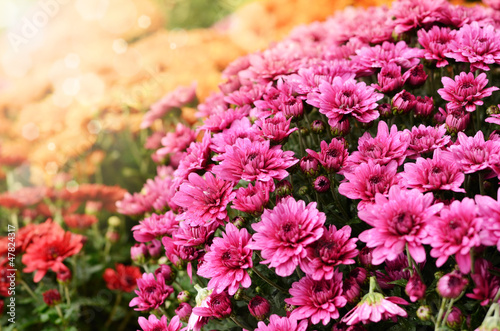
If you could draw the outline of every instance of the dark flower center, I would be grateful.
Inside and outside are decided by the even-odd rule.
[[[383,179],[382,176],[377,175],[372,177],[369,180],[370,184],[375,185],[381,182],[382,182]]]

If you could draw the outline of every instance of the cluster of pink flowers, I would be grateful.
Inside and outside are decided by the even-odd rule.
[[[220,90],[198,105],[198,116],[205,120],[194,128],[179,123],[174,132],[150,133],[157,142],[153,157],[159,164],[156,178],[147,182],[141,193],[129,194],[117,205],[122,213],[145,216],[133,230],[135,239],[142,243],[162,242],[166,258],[149,260],[157,268],[171,267],[187,274],[191,283],[196,283],[198,296],[179,305],[163,304],[173,292],[184,293],[166,284],[164,276],[144,273],[131,304],[139,309],[177,315],[169,328],[176,329],[180,320],[187,323],[187,330],[200,330],[205,324],[260,330],[304,330],[313,324],[316,330],[362,330],[367,323],[386,325],[386,320],[406,319],[412,313],[427,326],[430,320],[437,326],[479,328],[485,316],[480,307],[500,298],[500,278],[493,270],[500,248],[500,154],[500,104],[499,87],[493,85],[500,63],[500,5],[490,0],[487,6],[461,7],[442,0],[396,0],[390,8],[346,9],[325,22],[298,27],[288,38],[266,50],[239,58],[224,71]],[[145,118],[146,128],[165,113],[156,103]],[[189,88],[170,93],[164,100],[185,100],[174,108],[193,101],[184,95]],[[152,325],[166,325],[167,320],[141,319],[143,330],[153,330]],[[195,294],[187,282],[182,289]],[[406,311],[407,298],[415,307]]]

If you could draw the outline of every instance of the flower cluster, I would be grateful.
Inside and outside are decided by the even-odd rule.
[[[152,158],[158,163],[156,179],[148,181],[140,194],[128,195],[118,204],[121,212],[144,217],[133,230],[138,242],[153,245],[161,240],[166,258],[141,261],[158,268],[175,268],[174,287],[165,286],[164,278],[145,273],[131,305],[171,317],[177,315],[190,331],[218,325],[260,330],[304,330],[312,324],[316,330],[364,330],[369,323],[385,328],[391,319],[405,329],[409,318],[427,326],[431,318],[436,328],[478,328],[487,316],[489,323],[497,315],[483,313],[482,305],[495,305],[500,297],[498,277],[493,269],[500,245],[500,196],[498,192],[500,173],[499,97],[495,81],[500,61],[500,12],[484,6],[464,7],[441,1],[396,0],[391,8],[347,9],[323,22],[297,28],[288,38],[263,51],[240,58],[225,69],[219,91],[197,106],[200,124],[191,128],[179,123],[173,132],[163,132]],[[175,291],[181,304],[162,304]],[[180,88],[169,97],[181,101]],[[199,294],[186,298],[185,291],[194,294],[192,284]]]

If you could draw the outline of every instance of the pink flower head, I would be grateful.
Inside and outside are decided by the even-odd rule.
[[[470,63],[470,69],[472,72],[478,69],[486,71],[490,71],[489,64],[500,63],[500,37],[498,32],[493,25],[480,26],[478,22],[473,22],[470,24],[466,24],[459,29],[456,33],[455,38],[450,41],[448,45],[448,50],[444,55],[454,59],[458,62],[466,62]]]
[[[448,43],[453,40],[455,35],[450,28],[446,27],[440,27],[435,25],[429,30],[421,29],[417,31],[418,39],[419,43],[421,44],[425,51],[424,55],[425,59],[429,60],[436,61],[436,67],[440,68],[445,66],[449,63],[445,58],[445,53],[448,49]]]
[[[410,134],[406,131],[398,131],[397,126],[393,125],[389,131],[386,121],[379,121],[377,135],[374,139],[368,131],[358,140],[358,151],[353,152],[347,159],[347,168],[351,168],[360,164],[368,162],[370,160],[377,164],[386,165],[395,160],[398,166],[404,162],[407,148],[410,141]]]
[[[398,0],[393,3],[390,11],[388,17],[393,17],[394,19],[391,23],[395,28],[394,30],[397,35],[414,29],[418,27],[427,27],[437,22],[442,22],[444,19],[442,12],[449,5],[447,1],[443,0]]]
[[[396,94],[393,98],[391,104],[392,102],[392,110],[394,114],[406,114],[414,110],[416,105],[416,97],[412,94],[405,90],[402,90],[402,91]]]
[[[193,142],[189,147],[180,162],[178,167],[174,173],[174,177],[179,184],[187,178],[189,174],[196,171],[206,169],[211,150],[209,149],[211,139],[210,134],[206,133],[203,137],[202,142]]]
[[[387,165],[382,165],[376,164],[369,159],[368,163],[363,163],[356,167],[353,173],[345,173],[344,175],[348,182],[341,183],[338,189],[339,193],[350,199],[362,199],[358,206],[358,209],[362,209],[368,204],[373,202],[377,193],[387,195],[391,186],[398,185],[400,178],[397,174],[397,169],[398,165],[396,161],[392,161]]]
[[[248,104],[241,107],[230,108],[222,112],[215,113],[211,115],[205,120],[203,125],[198,128],[198,131],[204,130],[216,133],[222,131],[232,125],[232,123],[245,117],[249,115],[251,108]]]
[[[269,140],[274,144],[280,144],[287,139],[289,135],[298,129],[297,127],[290,130],[290,125],[292,118],[291,116],[288,121],[282,113],[277,113],[274,117],[256,121],[257,126],[259,126],[261,130],[260,134],[265,138]]]
[[[174,229],[178,227],[179,222],[176,220],[175,215],[172,211],[168,211],[168,212],[162,215],[158,215],[153,213],[150,217],[146,218],[137,225],[132,228],[134,239],[139,242],[148,242],[156,238],[160,237],[164,235],[170,235],[173,233]]]
[[[159,156],[162,157],[168,154],[183,151],[196,139],[196,132],[192,130],[188,127],[178,122],[175,132],[168,132],[161,140],[161,144],[164,146],[155,153]]]
[[[258,323],[257,328],[253,331],[278,331],[276,330],[285,331],[306,331],[308,327],[308,320],[303,320],[298,322],[296,318],[292,317],[282,317],[272,314],[269,319],[270,321],[268,326],[262,321]]]
[[[482,301],[479,303],[483,306],[488,305],[493,299],[500,288],[500,277],[497,276],[500,270],[494,266],[490,261],[480,258],[475,260],[474,274],[471,275],[472,280],[474,281],[475,287],[473,290],[473,293],[467,293],[466,296],[473,299]],[[490,271],[494,271],[496,275],[495,275]]]
[[[325,141],[323,139],[320,144],[321,152],[319,153],[309,149],[305,149],[308,155],[316,159],[323,167],[326,171],[331,172],[337,172],[344,166],[348,153],[347,149],[343,140],[334,138],[329,144]]]
[[[194,225],[208,224],[214,222],[221,224],[227,219],[227,212],[226,208],[229,202],[233,200],[236,194],[232,191],[233,187],[233,183],[218,178],[208,171],[204,178],[195,173],[189,174],[188,181],[182,184],[173,199],[174,203],[185,209],[184,213],[177,215],[178,219],[182,219],[187,221]]]
[[[427,288],[418,274],[418,273],[415,272],[410,278],[405,288],[405,293],[410,297],[410,301],[414,302],[418,300],[422,299],[425,297],[425,293]]]
[[[489,140],[485,142],[482,130],[478,131],[474,137],[469,137],[462,132],[458,132],[458,144],[450,146],[449,150],[453,153],[455,160],[459,165],[462,171],[467,174],[477,172],[487,168],[489,165],[489,161],[490,155],[497,154],[500,152],[500,142]]]
[[[432,152],[437,149],[443,149],[449,144],[451,140],[450,136],[446,135],[446,129],[444,125],[436,127],[427,127],[421,124],[417,127],[413,127],[411,131],[411,138],[410,143],[406,152],[408,157],[415,159],[422,156],[426,156]]]
[[[172,238],[175,244],[179,246],[192,247],[203,246],[211,241],[214,233],[218,227],[217,223],[204,224],[199,226],[194,226],[186,222],[180,222],[179,226],[173,234]]]
[[[377,45],[372,47],[367,46],[355,51],[357,55],[350,57],[352,58],[353,66],[356,70],[358,76],[368,76],[374,74],[377,68],[381,68],[391,63],[395,63],[404,69],[408,69],[420,63],[419,58],[423,58],[424,50],[409,47],[403,40],[395,44],[391,42],[384,41],[382,45]]]
[[[148,319],[144,317],[139,317],[138,322],[143,331],[155,331],[159,330],[166,331],[178,331],[182,328],[182,324],[178,316],[174,316],[171,320],[169,325],[166,316],[162,316],[159,320],[155,315],[150,315]]]
[[[240,187],[236,192],[236,196],[233,202],[232,208],[248,213],[253,214],[258,214],[262,212],[265,206],[268,202],[270,193],[272,190],[271,184],[264,182],[256,182],[255,186],[250,183],[249,182],[248,187]]]
[[[416,101],[414,112],[416,117],[419,118],[427,118],[431,117],[432,113],[434,110],[434,102],[433,97],[429,97],[427,96],[423,97],[417,96]]]
[[[443,151],[439,149],[434,150],[432,159],[417,158],[416,163],[406,163],[404,166],[404,171],[401,175],[406,186],[410,188],[416,188],[423,192],[442,190],[450,190],[456,192],[465,192],[465,190],[460,187],[464,181],[465,177],[464,173],[460,171],[453,158],[451,152]]]
[[[297,201],[292,197],[285,197],[271,210],[265,209],[260,222],[252,224],[252,227],[257,233],[253,235],[254,243],[249,243],[249,247],[254,250],[261,250],[262,257],[265,259],[262,263],[276,268],[276,274],[283,277],[291,275],[299,264],[300,259],[306,258],[307,254],[306,247],[320,238],[323,234],[323,225],[326,219],[325,214],[317,210],[316,206],[316,202],[312,202],[306,206],[303,200]]]
[[[337,231],[335,225],[330,225],[330,227],[324,231],[323,236],[310,246],[306,248],[308,254],[306,258],[300,261],[300,268],[314,280],[329,280],[333,278],[336,266],[354,264],[355,262],[353,258],[358,255],[358,251],[356,247],[357,238],[350,238],[351,234],[351,228],[347,225]]]
[[[306,319],[310,319],[313,325],[317,324],[321,321],[323,325],[327,325],[331,319],[337,319],[339,316],[338,308],[344,307],[347,302],[346,298],[342,295],[342,272],[334,271],[332,279],[315,281],[309,275],[302,278],[297,282],[293,283],[289,293],[293,296],[284,300],[287,303],[297,307],[292,311],[291,316],[299,320]]]
[[[174,291],[173,287],[166,285],[162,274],[158,274],[156,280],[153,273],[144,273],[140,279],[137,279],[138,290],[134,292],[139,296],[132,299],[129,304],[129,307],[137,306],[136,311],[147,311],[159,308],[164,302]]]
[[[497,246],[497,248],[500,252],[500,201],[487,196],[480,195],[476,195],[475,198],[476,204],[477,202],[479,216],[482,220],[482,230],[480,233],[481,243],[486,246]],[[498,194],[496,199],[500,199],[500,194]]]
[[[480,241],[479,232],[482,224],[481,219],[477,217],[477,208],[473,199],[465,198],[461,201],[453,201],[449,207],[442,209],[438,218],[427,226],[429,235],[426,239],[424,243],[432,245],[432,249],[430,253],[432,257],[437,258],[436,264],[439,268],[445,263],[450,256],[454,255],[461,272],[468,273],[471,269],[471,262],[470,251],[475,247],[480,246]]]
[[[340,77],[335,77],[331,83],[322,82],[319,86],[319,93],[313,92],[307,95],[307,103],[319,108],[319,112],[327,116],[329,124],[333,126],[342,121],[345,116],[351,115],[361,122],[366,123],[370,122],[378,118],[379,114],[377,110],[377,101],[382,99],[383,95],[375,92],[374,88],[366,85],[364,82],[358,82],[353,78],[345,80]]]
[[[462,275],[460,272],[454,271],[445,275],[440,278],[437,284],[436,289],[440,296],[450,299],[454,299],[458,298],[461,293],[466,287],[468,284],[468,279]]]
[[[225,152],[226,146],[231,146],[235,143],[238,138],[248,138],[252,141],[260,141],[265,139],[259,135],[259,130],[256,125],[252,125],[248,117],[245,117],[239,120],[235,120],[231,125],[230,128],[226,129],[219,133],[214,134],[211,140],[210,148],[216,153],[222,154]],[[222,159],[221,154],[213,158],[216,162]]]
[[[196,315],[210,318],[214,317],[219,319],[223,319],[229,317],[232,311],[232,304],[230,299],[227,293],[223,291],[224,292],[218,293],[212,293],[207,297],[205,302],[203,305],[195,307],[192,312]]]
[[[443,206],[443,203],[433,204],[434,198],[432,193],[424,194],[417,190],[410,190],[402,189],[398,186],[393,186],[389,191],[388,198],[378,193],[375,198],[375,204],[366,206],[366,208],[358,212],[359,218],[374,227],[372,229],[366,230],[359,235],[360,240],[367,243],[367,247],[374,248],[372,253],[373,259],[372,263],[376,265],[380,264],[386,260],[394,260],[404,251],[407,244],[411,255],[417,263],[423,263],[426,259],[426,254],[422,243],[428,236],[427,225],[436,219],[435,214],[439,212]]]
[[[370,322],[376,323],[390,318],[394,319],[398,316],[407,317],[407,312],[397,305],[404,305],[408,304],[406,301],[398,297],[385,297],[379,293],[367,293],[360,302],[340,320],[348,325],[353,325],[361,322],[361,323],[366,324]]]
[[[198,274],[203,277],[210,279],[207,288],[214,289],[215,293],[220,293],[228,288],[229,295],[234,295],[238,289],[240,285],[244,288],[248,288],[251,284],[251,279],[246,270],[253,267],[252,256],[252,251],[248,246],[251,236],[245,228],[238,230],[231,222],[226,225],[226,232],[222,234],[222,238],[215,238],[208,252],[204,256],[204,262],[198,269]]]
[[[372,85],[380,92],[385,93],[396,92],[402,88],[404,84],[404,80],[401,73],[401,67],[396,64],[392,62],[382,67],[381,71],[377,75],[378,84]]]
[[[270,147],[270,141],[252,141],[246,138],[244,139],[237,139],[235,145],[226,147],[226,152],[222,161],[212,169],[213,173],[222,179],[235,182],[239,182],[242,179],[248,181],[252,181],[257,180],[267,182],[274,179],[281,180],[288,176],[286,169],[297,163],[299,160],[295,159],[292,151],[283,151],[279,145]]]
[[[171,110],[174,108],[179,108],[193,101],[196,97],[196,82],[193,82],[190,87],[181,86],[174,90],[170,92],[161,99],[152,105],[151,105],[150,109],[144,116],[143,120],[141,124],[141,129],[144,129],[150,127],[156,119],[160,119]]]
[[[471,112],[475,111],[477,105],[483,105],[482,99],[491,95],[493,91],[500,89],[495,86],[485,88],[488,83],[488,80],[485,73],[481,73],[475,78],[473,72],[466,73],[461,71],[460,75],[455,76],[455,81],[448,77],[442,77],[443,88],[437,91],[444,100],[449,101],[448,106],[449,109],[460,109],[465,108],[466,111]]]

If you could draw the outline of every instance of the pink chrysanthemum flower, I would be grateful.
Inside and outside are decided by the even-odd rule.
[[[201,305],[196,307],[192,309],[192,314],[205,317],[212,318],[224,319],[230,316],[232,309],[232,304],[230,298],[227,293],[223,291],[224,292],[218,293],[212,293],[207,297],[205,302]]]
[[[182,324],[178,316],[174,316],[168,324],[167,316],[163,316],[159,319],[154,315],[150,315],[148,319],[144,317],[139,317],[138,322],[143,331],[159,331],[157,330],[166,331],[178,331],[182,328]]]
[[[423,29],[418,30],[417,33],[419,42],[425,50],[424,56],[426,60],[431,60],[436,61],[436,67],[440,68],[445,66],[449,63],[445,58],[444,54],[448,49],[448,43],[453,40],[455,35],[450,28],[446,27],[433,26],[430,30],[427,31]]]
[[[370,292],[365,295],[358,304],[343,317],[341,321],[348,325],[354,325],[360,323],[366,324],[371,322],[375,323],[392,318],[394,322],[397,316],[407,317],[407,312],[397,305],[405,305],[409,304],[405,300],[398,297],[385,297],[381,294],[373,291],[376,285],[375,277],[370,277]]]
[[[471,112],[476,111],[476,105],[483,105],[482,99],[486,97],[491,96],[492,92],[498,90],[499,88],[495,86],[485,88],[488,83],[488,80],[485,73],[481,73],[476,78],[472,72],[466,73],[461,71],[460,75],[455,76],[455,81],[448,77],[442,77],[443,88],[438,90],[438,92],[443,99],[449,101],[447,108],[452,110],[465,108],[466,111]]]
[[[387,195],[391,186],[398,185],[400,177],[397,173],[398,165],[396,161],[392,161],[387,165],[382,165],[376,164],[369,159],[368,163],[363,163],[356,167],[352,173],[343,173],[347,180],[347,182],[341,183],[338,189],[339,193],[350,199],[362,199],[358,205],[358,209],[362,209],[368,204],[373,202],[377,193]]]
[[[477,172],[487,168],[489,165],[489,161],[490,155],[497,154],[500,152],[500,142],[491,140],[485,141],[482,131],[478,131],[474,137],[469,137],[462,132],[458,132],[458,144],[450,146],[449,150],[453,153],[455,160],[460,166],[462,171],[467,174]]]
[[[481,243],[486,246],[496,246],[500,252],[500,200],[495,200],[489,196],[477,195],[474,197],[478,207],[479,216],[482,220],[482,230],[480,234]],[[500,199],[500,190],[497,195],[497,199]]]
[[[427,127],[421,124],[417,127],[413,127],[411,131],[411,137],[410,142],[408,148],[406,152],[407,157],[414,159],[424,156],[432,156],[428,155],[437,149],[444,149],[451,141],[450,136],[446,135],[446,129],[444,125],[442,125],[435,127]]]
[[[448,45],[448,50],[444,55],[454,59],[458,62],[466,62],[470,63],[470,69],[472,72],[478,69],[489,71],[490,69],[488,65],[500,62],[500,34],[493,25],[480,26],[478,22],[472,22],[471,24],[467,24],[460,28],[456,33],[455,38],[450,41]]]
[[[308,155],[316,159],[323,167],[326,171],[331,172],[337,172],[343,167],[348,156],[348,152],[344,142],[342,140],[334,138],[329,144],[325,141],[321,141],[320,146],[321,150],[320,153],[309,149],[305,149]]]
[[[315,281],[309,276],[305,276],[298,281],[292,284],[292,288],[288,289],[291,296],[293,297],[285,299],[286,303],[296,306],[290,315],[298,320],[309,319],[313,325],[320,323],[327,325],[331,319],[336,319],[340,316],[338,309],[344,307],[347,302],[346,298],[342,295],[342,272],[334,271],[332,279]]]
[[[386,122],[380,121],[378,125],[377,135],[374,139],[369,132],[365,132],[358,142],[358,151],[353,152],[347,159],[347,168],[352,168],[370,160],[377,164],[383,165],[387,165],[393,160],[397,162],[397,165],[401,165],[404,161],[406,156],[406,151],[410,141],[410,134],[406,131],[398,131],[397,126],[393,125],[390,131],[389,130]]]
[[[217,223],[206,224],[199,226],[193,226],[188,223],[190,222],[180,222],[180,224],[173,234],[172,237],[174,244],[183,247],[202,247],[211,241],[214,233],[218,227]]]
[[[243,118],[249,115],[251,108],[248,104],[244,106],[235,108],[230,108],[222,112],[213,114],[208,118],[204,121],[203,125],[198,128],[198,131],[204,130],[209,131],[215,133],[220,132],[231,125],[235,121]]]
[[[252,250],[247,246],[252,237],[245,228],[238,230],[232,223],[228,223],[225,228],[225,233],[222,234],[222,238],[215,238],[208,252],[204,256],[204,262],[198,269],[198,275],[210,279],[207,288],[212,289],[218,294],[227,289],[230,296],[234,295],[240,286],[247,289],[251,284],[251,279],[246,270],[253,267],[252,256]]]
[[[179,163],[178,167],[174,173],[174,178],[178,185],[187,178],[189,174],[196,171],[205,169],[207,165],[211,151],[209,147],[210,146],[211,138],[210,134],[205,133],[201,142],[193,142],[189,147]]]
[[[272,190],[270,183],[262,182],[257,182],[253,186],[250,182],[247,187],[242,187],[237,190],[235,198],[232,205],[233,208],[247,213],[253,214],[257,214],[262,212],[265,206],[269,200],[269,195]]]
[[[179,206],[184,208],[185,212],[177,216],[178,219],[187,221],[193,225],[199,225],[208,224],[214,222],[221,224],[227,219],[227,212],[226,208],[229,202],[233,200],[236,194],[232,192],[233,186],[233,182],[229,182],[215,177],[211,172],[206,172],[204,178],[195,173],[191,173],[188,177],[188,181],[181,184],[178,191],[173,198],[173,201]]]
[[[477,208],[473,199],[465,198],[461,201],[453,201],[449,207],[442,209],[438,218],[427,226],[429,235],[423,242],[429,244],[433,247],[430,253],[432,257],[437,258],[436,264],[439,268],[445,263],[450,256],[454,255],[461,272],[467,274],[471,269],[471,258],[470,251],[481,244],[479,234],[481,227],[482,221],[477,214]]]
[[[161,143],[163,147],[157,150],[156,154],[161,157],[162,157],[168,154],[183,151],[196,139],[196,132],[192,130],[188,127],[178,122],[175,132],[169,132],[161,139]]]
[[[394,260],[404,251],[407,244],[410,254],[417,263],[423,263],[426,259],[426,254],[422,243],[428,235],[427,225],[435,220],[435,214],[439,212],[443,206],[443,203],[433,204],[434,198],[432,193],[424,194],[417,190],[410,190],[402,189],[398,186],[393,186],[389,191],[388,199],[382,195],[377,194],[375,198],[375,204],[367,206],[364,210],[360,210],[358,213],[359,218],[374,227],[359,234],[359,239],[367,244],[367,247],[374,248],[372,254],[373,258],[372,263],[376,265],[380,264],[386,260]]]
[[[260,222],[252,224],[252,227],[257,233],[253,235],[254,242],[249,244],[249,247],[254,250],[261,250],[262,257],[266,259],[260,263],[265,264],[269,264],[269,267],[275,267],[278,275],[284,277],[291,275],[299,264],[300,260],[307,256],[307,252],[305,248],[320,238],[323,234],[323,228],[326,218],[325,214],[317,210],[316,206],[316,202],[312,202],[306,206],[303,200],[297,201],[292,197],[285,197],[271,210],[265,209]]]
[[[263,141],[264,139],[259,134],[259,130],[256,125],[252,125],[248,117],[243,118],[235,121],[231,124],[230,128],[226,129],[219,133],[214,134],[211,139],[211,143],[210,147],[213,152],[220,154],[213,157],[214,162],[223,159],[221,156],[225,152],[226,146],[233,146],[238,138],[247,138],[253,141]]]
[[[313,279],[318,281],[323,279],[328,280],[332,279],[334,275],[335,267],[342,264],[344,265],[355,264],[354,257],[358,256],[358,251],[356,247],[357,238],[350,238],[351,234],[351,228],[347,225],[337,231],[335,225],[330,225],[330,227],[324,231],[323,236],[310,246],[306,248],[308,256],[300,261],[300,268]]]
[[[150,216],[139,222],[139,225],[132,227],[133,235],[135,240],[139,242],[148,242],[156,238],[160,237],[164,235],[171,235],[176,228],[178,227],[179,223],[176,219],[175,215],[172,211],[168,211],[168,212],[162,215],[158,215],[154,213]]]
[[[282,113],[277,113],[274,117],[256,121],[256,125],[261,129],[260,135],[265,138],[269,140],[274,144],[281,144],[292,133],[298,129],[297,127],[290,129],[292,117],[287,120]]]
[[[141,278],[137,279],[138,290],[134,292],[139,296],[132,299],[129,304],[129,307],[138,306],[133,310],[140,311],[146,311],[156,309],[158,309],[164,302],[174,291],[173,287],[166,285],[162,274],[158,274],[156,280],[153,273],[144,273]]]
[[[423,192],[442,190],[448,190],[465,193],[465,190],[460,187],[464,181],[465,177],[464,173],[460,171],[459,167],[454,161],[453,155],[449,152],[436,149],[434,151],[432,159],[417,158],[416,163],[406,163],[404,166],[404,172],[401,173],[402,178],[405,185],[410,188],[416,188]]]
[[[286,169],[294,165],[299,161],[293,157],[294,153],[291,151],[283,151],[279,145],[271,147],[268,140],[260,142],[256,141],[252,142],[248,137],[243,139],[237,139],[233,146],[227,146],[225,154],[223,154],[223,159],[218,165],[214,166],[212,170],[219,178],[230,181],[238,182],[242,179],[248,181],[252,181],[257,180],[267,182],[274,179],[281,180],[288,176]]]
[[[442,22],[444,19],[442,12],[450,4],[445,0],[400,0],[393,2],[388,17],[392,17],[395,19],[389,23],[396,28],[393,29],[397,35],[414,29],[418,27],[423,27],[425,28],[437,22]]]
[[[382,67],[381,71],[377,75],[378,84],[372,84],[379,92],[386,93],[396,92],[400,90],[404,85],[404,81],[403,77],[401,73],[401,67],[394,63],[390,63]]]
[[[257,328],[253,331],[306,331],[308,327],[308,320],[303,320],[298,322],[296,318],[290,317],[282,317],[272,314],[269,319],[269,324],[267,325],[262,321],[258,323]]]
[[[484,306],[488,305],[493,299],[500,288],[500,277],[496,275],[500,272],[500,269],[494,267],[492,262],[482,258],[475,259],[474,272],[471,277],[474,282],[475,286],[472,293],[467,293],[466,296],[475,300],[479,300],[481,305]],[[494,272],[495,274],[491,273]]]
[[[383,95],[375,92],[374,88],[366,85],[364,82],[358,82],[353,78],[345,80],[340,77],[335,77],[331,83],[322,82],[319,86],[319,93],[313,92],[308,94],[306,102],[318,108],[320,112],[328,117],[330,126],[334,126],[342,120],[345,116],[350,115],[354,117],[359,121],[365,123],[371,122],[379,117],[379,113],[376,109],[378,105],[377,101],[382,99]]]
[[[377,68],[381,68],[391,63],[395,63],[404,69],[408,69],[420,63],[419,58],[423,58],[424,50],[409,47],[403,40],[395,44],[391,42],[384,41],[382,45],[377,45],[372,47],[368,46],[356,50],[356,55],[351,57],[352,59],[352,65],[356,70],[358,76],[368,76],[374,74]]]

